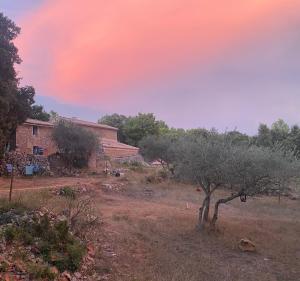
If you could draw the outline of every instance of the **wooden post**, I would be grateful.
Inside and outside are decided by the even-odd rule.
[[[12,196],[13,183],[14,175],[14,166],[12,166],[11,177],[10,187],[9,198],[9,202],[11,202]]]

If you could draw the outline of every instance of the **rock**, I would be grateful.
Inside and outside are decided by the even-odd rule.
[[[241,239],[238,244],[239,249],[244,252],[254,252],[256,251],[256,247],[254,243],[248,239],[244,238],[246,239]]]
[[[289,197],[291,200],[299,200],[300,198],[300,196],[299,196],[295,194],[290,194]]]
[[[65,215],[61,215],[57,217],[58,220],[62,222],[63,221],[67,221],[68,220],[66,216]]]
[[[87,248],[88,254],[93,257],[95,256],[95,250],[93,246],[92,245],[88,245]]]
[[[65,271],[65,272],[62,273],[63,278],[64,276],[68,281],[72,281],[70,280],[72,279],[70,274],[69,273]]]
[[[50,268],[50,272],[56,275],[60,274],[59,273],[58,269],[54,266]]]

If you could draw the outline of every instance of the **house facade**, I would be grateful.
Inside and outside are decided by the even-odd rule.
[[[57,148],[55,143],[52,138],[52,133],[55,125],[51,122],[47,122],[31,119],[27,119],[26,122],[19,126],[16,131],[15,140],[15,150],[22,153],[40,155],[48,156],[57,152]],[[139,149],[135,147],[118,142],[117,137],[117,133],[118,129],[107,125],[101,124],[80,120],[76,118],[62,118],[65,120],[73,123],[85,129],[93,132],[98,138],[101,146],[100,149],[104,155],[113,159],[116,158],[121,158],[130,157],[138,155]],[[95,151],[90,158],[89,165],[90,168],[95,168],[97,165],[97,154]]]

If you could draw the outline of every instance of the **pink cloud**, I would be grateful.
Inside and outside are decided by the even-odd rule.
[[[231,50],[242,46],[243,42],[250,42],[274,29],[281,18],[300,6],[293,1],[279,0],[232,0],[228,1],[180,0],[88,0],[48,0],[36,11],[21,22],[22,34],[17,43],[24,61],[21,71],[24,81],[33,84],[41,94],[48,95],[69,103],[110,105],[117,98],[129,99],[134,97],[121,96],[124,89],[149,84],[195,65],[208,65]]]

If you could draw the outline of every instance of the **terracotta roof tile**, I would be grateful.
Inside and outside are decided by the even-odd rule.
[[[29,119],[31,118],[27,119],[24,123],[25,124],[36,125],[52,127],[54,126],[54,124],[50,122],[42,121],[34,119]]]
[[[110,126],[102,124],[86,121],[75,118],[72,118],[62,117],[63,120],[69,121],[75,123],[75,124],[84,126],[93,127],[103,128],[113,130],[118,130],[117,128]]]
[[[122,143],[119,142],[114,140],[102,138],[101,141],[102,144],[105,149],[105,147],[114,148],[124,149],[133,150],[139,150],[139,148]]]

